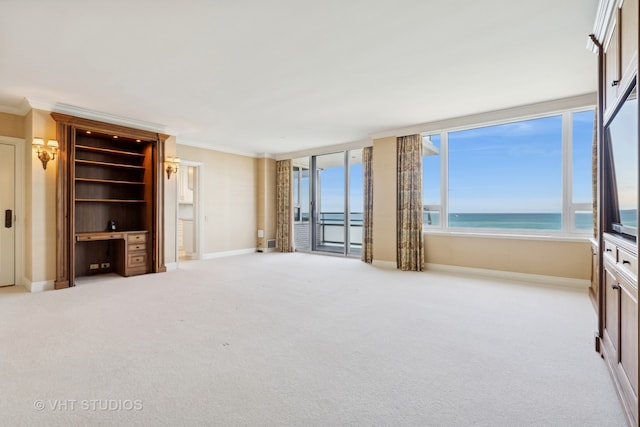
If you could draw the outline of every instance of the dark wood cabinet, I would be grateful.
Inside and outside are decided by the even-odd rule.
[[[598,52],[598,148],[597,177],[598,223],[593,262],[594,270],[591,294],[597,303],[598,325],[596,348],[602,355],[609,369],[630,426],[640,426],[638,397],[639,367],[638,268],[638,209],[640,205],[639,156],[638,144],[640,130],[637,104],[638,82],[638,51],[639,29],[638,0],[601,2],[596,21],[596,34],[591,35]],[[597,289],[592,288],[597,282]]]
[[[75,277],[112,272],[127,276],[165,271],[163,251],[163,179],[162,168],[166,135],[60,114],[51,113],[58,125],[59,157],[57,192],[57,267],[55,287],[62,288],[75,285]]]
[[[635,245],[626,239],[606,233],[604,237],[603,270],[603,318],[602,353],[609,366],[630,421],[635,426],[638,422],[638,328],[637,253]]]

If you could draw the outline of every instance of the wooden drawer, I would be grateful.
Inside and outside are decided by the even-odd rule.
[[[146,266],[146,261],[147,257],[146,253],[132,253],[128,255],[127,262],[127,267],[129,268],[142,267]]]
[[[77,241],[88,241],[107,240],[122,239],[125,237],[120,233],[93,233],[91,234],[80,234],[76,236]]]
[[[129,244],[138,243],[145,243],[146,241],[146,233],[129,233],[127,237],[127,241]]]
[[[612,243],[608,241],[604,241],[604,250],[603,255],[611,257],[609,258],[615,262],[616,260],[617,262],[617,247]]]
[[[129,244],[128,247],[128,252],[130,253],[138,251],[146,251],[146,243],[140,243],[136,244]]]
[[[631,273],[632,275],[637,277],[638,263],[637,258],[626,251],[622,249],[618,249],[618,262],[621,268]]]

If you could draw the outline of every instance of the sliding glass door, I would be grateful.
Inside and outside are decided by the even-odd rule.
[[[362,244],[363,202],[362,149],[294,159],[293,163],[294,234],[296,250],[321,252],[349,256],[360,256]]]
[[[315,178],[312,205],[314,215],[312,216],[313,228],[312,236],[313,250],[317,251],[344,254],[345,250],[345,223],[347,219],[346,211],[345,182],[346,177],[345,158],[345,152],[339,152],[312,157],[312,173]]]

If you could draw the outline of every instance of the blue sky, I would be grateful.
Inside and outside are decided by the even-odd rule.
[[[449,133],[449,213],[560,213],[562,204],[562,120],[560,115],[531,120]],[[591,202],[591,159],[594,112],[590,110],[573,114],[573,202]],[[342,212],[344,208],[344,167],[325,167],[322,171],[321,199],[323,212]],[[425,204],[440,204],[440,155],[425,157],[423,167],[423,193]],[[351,166],[351,212],[362,212],[362,166],[359,162]],[[433,135],[432,142],[440,149],[440,135]],[[331,155],[318,157],[320,162],[329,160]],[[308,198],[303,198],[302,203],[308,205]]]
[[[344,212],[344,166],[338,167],[330,167],[322,170],[321,175],[322,184],[321,188],[322,212]],[[363,212],[363,187],[362,164],[351,164],[350,177],[350,208],[352,212]]]
[[[560,212],[562,203],[562,141],[561,116],[555,116],[538,119],[449,133],[449,212],[454,213],[518,213]],[[591,150],[593,126],[593,110],[574,115],[575,148],[573,153],[574,163],[574,201],[591,202]],[[423,167],[423,187],[426,204],[440,204],[440,156],[426,157]],[[439,137],[431,139],[435,145],[440,146]]]

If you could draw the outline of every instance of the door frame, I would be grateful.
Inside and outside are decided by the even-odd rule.
[[[195,189],[193,197],[194,213],[193,211],[194,227],[194,251],[190,260],[197,260],[202,259],[202,247],[204,222],[203,195],[203,184],[204,166],[202,162],[197,162],[181,159],[179,167],[196,167],[196,172]],[[179,186],[182,184],[178,181],[176,189],[175,224],[175,261],[177,266],[180,262],[179,256],[178,237],[179,205]]]
[[[350,257],[358,257],[361,255],[353,254],[351,246],[351,166],[352,163],[350,155],[351,151],[361,150],[361,148],[339,150],[310,156],[309,174],[310,180],[310,215],[311,239],[310,252],[337,256]],[[341,252],[324,251],[318,248],[318,230],[317,225],[321,209],[320,190],[322,185],[319,171],[317,167],[317,158],[322,156],[342,153],[343,181],[343,213],[344,217],[343,222],[343,236],[344,244]]]
[[[15,237],[14,246],[14,286],[25,286],[24,273],[24,252],[25,218],[26,218],[24,190],[25,190],[25,139],[3,136],[0,135],[0,144],[9,145],[14,146],[14,153],[15,175],[14,179],[15,191],[15,197],[14,201],[15,205],[14,218]]]

